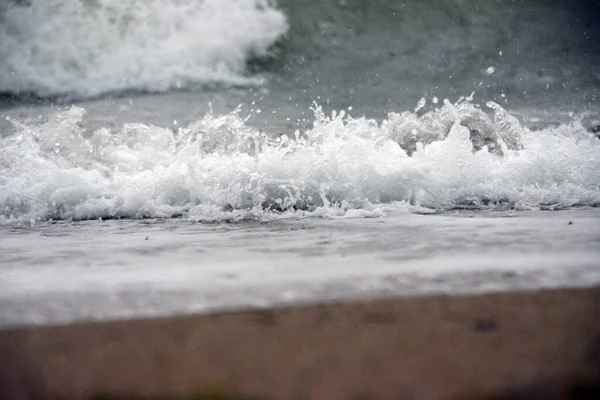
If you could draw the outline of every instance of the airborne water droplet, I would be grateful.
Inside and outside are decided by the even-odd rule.
[[[416,108],[414,110],[415,113],[422,109],[425,105],[426,104],[426,100],[423,96],[418,102]]]

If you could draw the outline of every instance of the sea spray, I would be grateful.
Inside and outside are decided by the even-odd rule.
[[[485,113],[467,99],[452,104],[447,101],[440,107],[420,116],[409,112],[392,114],[381,123],[364,118],[354,118],[342,112],[326,115],[320,107],[314,106],[315,121],[312,129],[293,135],[273,136],[247,125],[239,110],[225,115],[208,114],[198,121],[177,130],[139,123],[125,125],[115,134],[104,128],[90,133],[79,126],[85,110],[75,107],[55,115],[37,126],[15,122],[16,132],[2,139],[0,151],[0,215],[4,223],[57,219],[130,218],[186,216],[200,220],[230,220],[317,216],[345,216],[349,210],[364,210],[381,216],[381,207],[414,207],[436,211],[467,207],[476,208],[558,209],[578,205],[596,205],[600,203],[600,140],[577,122],[536,131],[529,130],[498,105],[489,102]]]
[[[316,105],[314,127],[305,132],[275,137],[248,126],[238,110],[226,115],[208,114],[198,121],[176,130],[138,123],[125,125],[116,135],[105,128],[89,133],[79,126],[85,110],[75,107],[57,114],[39,125],[27,125],[14,121],[16,132],[2,139],[0,151],[0,213],[3,223],[58,219],[129,218],[186,216],[200,220],[229,220],[316,216],[343,216],[350,210],[363,210],[381,215],[381,207],[415,207],[437,211],[458,208],[512,207],[517,209],[542,208],[559,208],[600,203],[600,141],[577,122],[532,132],[497,105],[489,102],[491,117],[466,99],[453,104],[446,101],[444,105],[421,116],[412,113],[392,114],[380,124],[366,118],[353,118],[341,112],[328,116]],[[475,136],[482,125],[487,131],[482,135],[493,140],[495,146],[492,150]]]
[[[0,92],[41,96],[62,96],[87,97],[128,90],[153,91],[196,87],[209,84],[223,84],[242,85],[258,83],[262,78],[246,75],[246,63],[249,58],[266,55],[271,45],[288,29],[286,17],[268,0],[92,0],[60,0],[54,1],[32,0],[25,3],[13,2],[0,9]]]

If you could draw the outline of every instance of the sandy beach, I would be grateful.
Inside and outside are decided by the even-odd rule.
[[[243,310],[207,315],[15,328],[0,332],[1,381],[0,399],[39,399],[143,398],[148,399],[358,399],[560,399],[595,398],[600,382],[600,287],[466,296],[436,296],[354,301],[259,310]]]

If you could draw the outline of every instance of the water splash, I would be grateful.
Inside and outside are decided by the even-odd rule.
[[[420,116],[412,112],[392,113],[381,124],[365,118],[353,118],[342,112],[326,115],[319,106],[314,106],[315,121],[313,128],[305,132],[275,137],[248,126],[238,110],[226,115],[208,114],[198,121],[176,131],[146,124],[127,124],[116,134],[106,129],[87,132],[79,126],[85,110],[76,107],[56,114],[43,124],[27,125],[14,121],[16,132],[2,139],[0,150],[0,219],[5,223],[60,219],[128,218],[183,216],[204,221],[287,218],[380,216],[389,208],[438,211],[459,208],[511,207],[516,209],[557,208],[600,204],[600,140],[577,122],[532,132],[497,104],[488,103],[485,112],[466,98],[454,104],[445,101],[442,106]]]
[[[260,78],[245,76],[247,58],[265,55],[270,47],[287,29],[286,17],[267,0],[60,0],[56,1],[32,0],[0,6],[0,91],[18,94],[34,93],[39,96],[66,95],[81,97],[96,96],[109,92],[128,90],[162,91],[216,83],[235,84],[256,84]]]

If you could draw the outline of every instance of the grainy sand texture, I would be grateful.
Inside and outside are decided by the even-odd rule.
[[[441,296],[355,301],[264,310],[250,310],[199,316],[14,328],[0,332],[0,398],[14,400],[37,399],[271,399],[276,400],[325,399],[578,399],[597,398],[600,379],[600,288],[591,288],[449,297]]]

